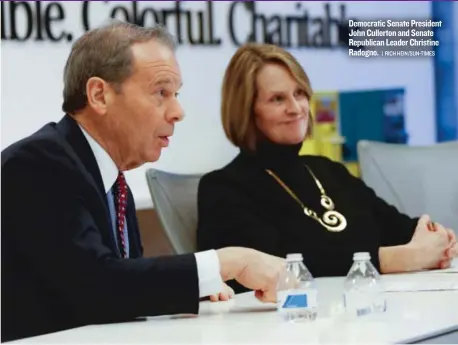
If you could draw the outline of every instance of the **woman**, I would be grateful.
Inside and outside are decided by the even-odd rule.
[[[201,179],[198,196],[198,226],[197,239],[199,250],[232,246],[245,246],[283,257],[288,253],[302,253],[306,264],[314,277],[346,275],[352,263],[353,252],[368,251],[375,266],[383,273],[410,271],[450,266],[450,261],[456,254],[456,242],[453,232],[436,223],[436,231],[427,230],[431,223],[428,215],[415,220],[403,214],[379,198],[359,179],[352,176],[343,165],[319,156],[298,156],[302,143],[310,131],[312,122],[308,106],[313,92],[308,77],[294,57],[281,48],[271,45],[248,44],[240,48],[231,60],[225,74],[222,91],[222,121],[225,132],[230,141],[241,149],[239,155],[224,168],[207,174]]]

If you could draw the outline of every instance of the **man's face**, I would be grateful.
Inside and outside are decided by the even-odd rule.
[[[120,92],[112,93],[106,109],[110,120],[110,134],[116,142],[118,154],[126,169],[134,168],[148,162],[153,162],[159,159],[162,149],[168,146],[170,138],[173,134],[175,122],[182,120],[183,116],[183,111],[177,99],[177,93],[182,83],[180,70],[174,54],[169,48],[155,41],[137,44],[132,47],[134,59],[133,74],[122,84]]]

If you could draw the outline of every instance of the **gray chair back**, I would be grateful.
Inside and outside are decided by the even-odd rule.
[[[411,146],[400,144],[391,144],[364,140],[359,142],[357,146],[361,177],[365,183],[375,191],[377,195],[389,203],[397,207],[399,211],[413,217],[428,214],[436,221],[452,229],[458,234],[458,141],[437,144],[429,146]]]
[[[154,208],[156,211],[161,224],[176,254],[192,253],[196,251],[197,206],[197,196],[198,186],[201,176],[200,174],[188,175],[171,173],[154,169],[148,169],[146,173],[147,181],[152,198]]]

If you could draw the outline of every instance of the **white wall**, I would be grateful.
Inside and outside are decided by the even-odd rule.
[[[224,45],[217,47],[199,47],[186,45],[179,47],[178,56],[183,73],[184,85],[180,95],[186,114],[185,121],[178,125],[170,146],[163,154],[160,161],[129,172],[127,178],[135,196],[139,208],[152,206],[144,175],[145,168],[152,166],[175,172],[204,172],[225,165],[237,152],[224,137],[219,118],[220,86],[225,67],[236,48],[230,41],[227,26],[229,2],[214,2],[216,27],[216,35],[222,39]],[[393,58],[379,59],[349,58],[345,50],[330,51],[319,49],[297,49],[292,51],[308,72],[315,90],[347,90],[390,87],[406,87],[406,99],[407,128],[412,144],[428,144],[434,141],[434,118],[433,71],[432,60],[425,58]],[[62,70],[71,46],[67,41],[56,43],[30,41],[23,43],[2,41],[1,79],[2,83],[2,149],[13,142],[31,133],[48,121],[58,121],[61,117]],[[346,2],[347,16],[363,18],[425,18],[430,16],[430,2]],[[60,2],[65,10],[66,17],[63,23],[56,24],[56,28],[71,31],[75,38],[82,33],[80,15],[82,4],[78,2]],[[278,13],[291,15],[296,12],[295,2],[261,2],[256,4],[258,12],[272,15]],[[109,12],[116,4],[102,2],[91,4],[91,22],[97,24],[108,18]],[[240,10],[238,14],[237,29],[238,35],[249,31],[250,17]],[[304,2],[301,9],[315,15],[323,14],[323,2]],[[138,3],[138,6],[173,7],[171,3],[163,2]],[[182,8],[205,8],[205,3],[193,2],[184,2]],[[332,8],[337,7],[337,3],[331,2]]]

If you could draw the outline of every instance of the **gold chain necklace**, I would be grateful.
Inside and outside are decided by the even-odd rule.
[[[302,208],[305,214],[306,215],[314,219],[318,222],[330,232],[338,232],[342,231],[346,228],[347,224],[346,218],[339,212],[334,210],[335,206],[331,198],[327,196],[325,191],[319,180],[316,177],[308,166],[304,165],[307,169],[311,175],[320,191],[321,195],[321,204],[326,210],[321,218],[317,214],[316,212],[310,209],[304,205],[296,195],[275,173],[268,169],[265,171],[274,178],[298,203]]]

